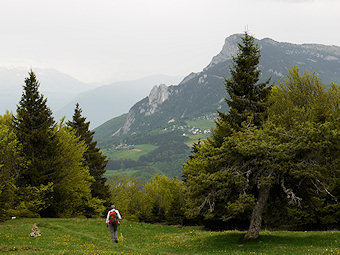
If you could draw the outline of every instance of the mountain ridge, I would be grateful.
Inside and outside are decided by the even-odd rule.
[[[115,133],[115,135],[124,135],[131,131],[134,132],[139,130],[138,126],[147,126],[154,127],[151,120],[147,123],[140,122],[134,125],[134,121],[139,118],[144,114],[145,118],[155,114],[156,116],[158,111],[165,113],[164,109],[169,101],[178,101],[173,106],[175,109],[179,100],[176,96],[186,90],[186,86],[194,91],[195,87],[205,91],[204,95],[196,96],[196,101],[207,101],[216,107],[214,111],[223,109],[227,110],[223,100],[226,95],[224,88],[224,77],[228,76],[230,67],[232,64],[232,58],[237,52],[237,44],[242,36],[239,33],[226,38],[222,49],[201,72],[188,74],[177,86],[171,86],[166,89],[162,87],[161,91],[155,91],[155,87],[149,97],[156,93],[166,95],[166,99],[161,101],[154,101],[154,105],[152,108],[152,114],[146,114],[151,110],[147,110],[151,107],[148,99],[143,99],[135,104],[129,111],[126,122],[120,131]],[[264,80],[270,77],[276,82],[286,74],[291,66],[296,65],[302,70],[306,69],[311,71],[315,70],[318,76],[323,80],[329,77],[328,74],[332,72],[332,77],[337,77],[336,82],[340,81],[340,47],[334,46],[327,46],[319,44],[304,44],[300,45],[296,44],[277,42],[269,38],[260,40],[256,39],[255,41],[260,47],[262,56],[260,62],[259,67],[262,72],[261,80]],[[197,115],[187,104],[180,115],[168,116],[168,119],[179,118],[184,118],[190,114]],[[206,112],[200,111],[202,114],[211,112],[214,109],[206,104],[202,106],[207,108]],[[194,104],[193,95],[188,94],[187,100]],[[279,54],[282,55],[279,62],[274,59]],[[315,63],[318,63],[321,67],[317,68]],[[163,124],[167,119],[162,119]],[[209,85],[209,89],[203,88]],[[280,60],[283,64],[280,67]],[[215,91],[207,91],[210,89]],[[277,53],[273,54],[275,50]]]

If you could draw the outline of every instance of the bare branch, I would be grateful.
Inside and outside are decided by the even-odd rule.
[[[316,180],[317,182],[322,185],[324,191],[328,194],[336,201],[337,201],[337,199],[334,195],[329,192],[324,183],[317,179]]]
[[[211,191],[200,206],[199,205],[198,211],[200,212],[207,203],[209,205],[209,209],[211,213],[212,212],[214,211],[215,201],[211,201],[210,196],[211,198],[212,193],[211,195]]]
[[[302,199],[302,198],[296,196],[292,189],[288,188],[288,190],[284,185],[284,178],[282,178],[281,181],[281,187],[282,187],[284,192],[286,193],[287,197],[290,201],[287,203],[292,204],[298,204],[299,207],[301,207],[301,203],[300,203]]]

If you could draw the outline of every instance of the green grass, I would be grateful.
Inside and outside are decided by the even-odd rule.
[[[295,254],[340,254],[339,244],[340,240],[340,232],[261,232],[261,236],[258,241],[243,243],[242,238],[245,232],[233,231],[215,232],[205,231],[198,227],[180,227],[122,221],[120,229],[123,235],[118,244],[111,243],[108,230],[105,226],[105,219],[15,219],[0,224],[0,252],[8,252],[4,254],[207,254]],[[33,223],[37,223],[42,233],[41,237],[29,237]]]
[[[188,121],[186,122],[188,126],[196,127],[201,129],[202,130],[211,129],[215,127],[215,122],[212,120],[195,120],[193,121]]]
[[[192,121],[186,121],[187,125],[201,129],[202,131],[204,130],[211,129],[215,127],[215,122],[212,120],[196,120]],[[202,140],[207,138],[208,136],[209,135],[202,134],[199,134],[195,135],[188,135],[188,137],[190,140],[184,143],[191,148],[193,144],[198,142],[200,138]]]
[[[103,154],[109,158],[110,159],[126,159],[137,160],[142,156],[147,154],[151,152],[157,148],[157,146],[149,144],[144,144],[140,145],[134,145],[134,148],[130,150],[114,150],[104,149],[102,150]]]
[[[198,142],[199,140],[203,140],[207,138],[209,136],[202,134],[199,134],[195,135],[188,135],[188,137],[190,140],[184,143],[191,148],[193,144]]]
[[[104,175],[105,177],[109,177],[114,176],[118,174],[119,175],[121,175],[129,177],[138,172],[138,170],[128,169],[121,169],[117,170],[106,170],[105,174]]]

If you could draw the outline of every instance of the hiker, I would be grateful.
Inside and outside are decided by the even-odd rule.
[[[113,243],[114,242],[118,243],[118,235],[117,230],[119,223],[120,225],[121,216],[118,210],[116,210],[114,205],[111,205],[111,210],[108,212],[106,220],[106,226],[109,227],[111,239]]]

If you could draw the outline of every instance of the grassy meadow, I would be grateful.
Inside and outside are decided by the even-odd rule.
[[[190,121],[186,121],[187,125],[199,128],[202,130],[210,129],[215,128],[216,124],[215,123],[213,120],[194,120]]]
[[[207,254],[296,254],[340,254],[340,232],[335,231],[323,232],[286,232],[282,231],[274,232],[263,231],[258,241],[242,242],[244,232],[236,231],[230,231],[216,232],[206,231],[199,227],[184,227],[139,223],[123,220],[119,230],[122,235],[119,239],[119,243],[112,243],[109,236],[109,232],[105,225],[105,219],[16,219],[0,223],[0,252],[7,254]],[[40,229],[43,236],[34,238],[29,236],[34,222]]]
[[[134,144],[133,149],[127,150],[126,149],[118,150],[102,149],[103,154],[109,158],[114,159],[125,159],[138,160],[141,156],[146,155],[151,152],[157,148],[158,147],[150,144],[142,144],[140,145],[135,145]]]

